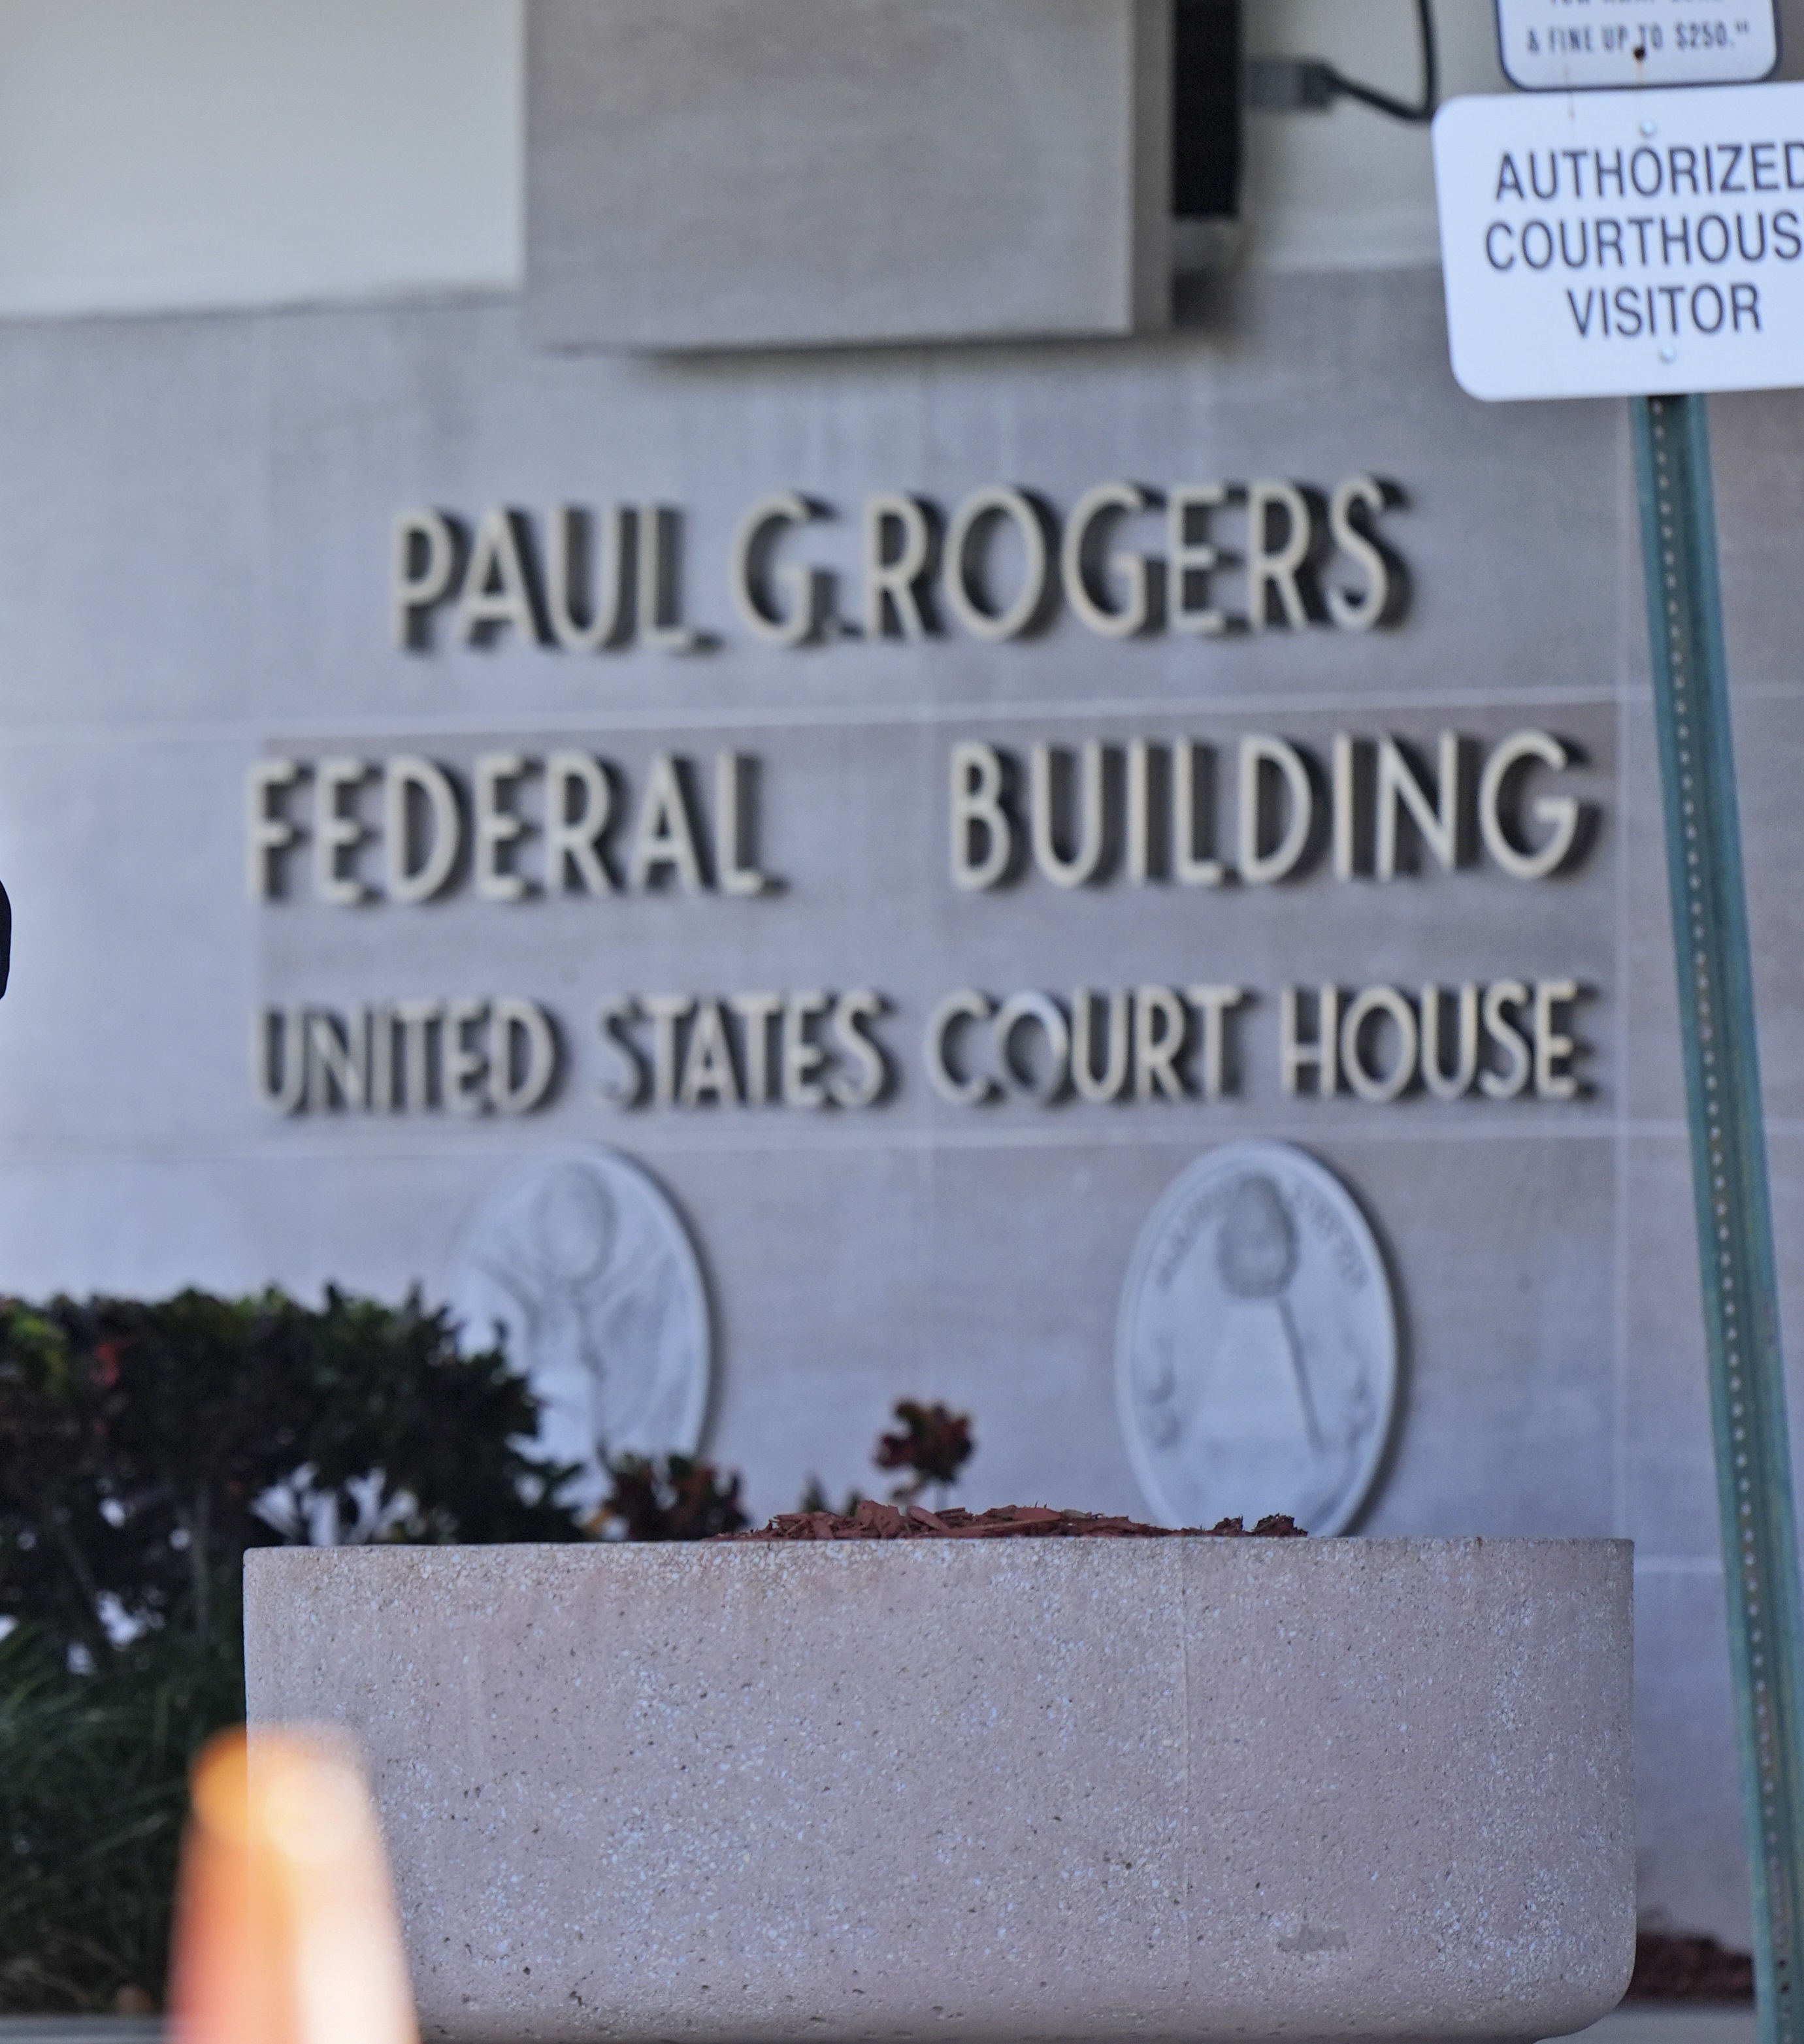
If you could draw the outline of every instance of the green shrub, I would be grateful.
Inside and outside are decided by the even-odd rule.
[[[662,1460],[625,1454],[608,1462],[611,1493],[589,1523],[609,1537],[637,1542],[702,1542],[744,1528],[750,1523],[740,1504],[741,1479],[737,1472],[717,1470],[712,1464],[676,1453]]]
[[[0,1616],[24,1620],[98,1666],[121,1633],[174,1627],[202,1640],[237,1636],[246,1548],[286,1542],[570,1540],[583,1535],[557,1494],[571,1472],[530,1452],[537,1406],[500,1350],[460,1355],[448,1316],[412,1298],[398,1310],[333,1291],[317,1311],[277,1293],[233,1301],[189,1290],[163,1302],[58,1300],[45,1308],[0,1302]]]
[[[208,1735],[243,1717],[242,1558],[249,1547],[287,1542],[571,1540],[585,1536],[558,1496],[571,1471],[532,1454],[537,1403],[499,1352],[460,1355],[448,1317],[412,1298],[398,1310],[331,1291],[317,1311],[276,1293],[233,1301],[190,1290],[160,1303],[59,1299],[44,1308],[0,1301],[0,1619],[15,1628],[0,1641],[0,2012],[104,2010],[127,1988],[161,2002],[173,1880],[190,1761]]]
[[[0,2015],[109,2009],[124,1995],[161,2000],[171,1898],[190,1762],[211,1732],[242,1717],[242,1662],[234,1646],[158,1634],[113,1655],[88,1677],[72,1676],[56,1645],[29,1628],[20,1627],[0,1642]]]

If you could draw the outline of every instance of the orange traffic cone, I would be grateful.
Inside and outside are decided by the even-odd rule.
[[[286,1730],[221,1735],[204,1750],[193,1773],[191,1817],[183,1850],[169,2000],[175,2033],[183,2044],[418,2044],[390,1877],[375,1812],[361,1771],[345,1742],[328,1731]]]

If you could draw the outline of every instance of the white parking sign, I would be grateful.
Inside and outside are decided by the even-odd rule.
[[[1776,0],[1496,0],[1500,51],[1505,73],[1515,85],[1533,91],[1743,83],[1764,79],[1775,69],[1779,56]]]
[[[1804,386],[1804,83],[1717,89],[1456,98],[1434,121],[1433,145],[1452,362],[1457,381],[1474,397],[1505,399],[1680,393]]]

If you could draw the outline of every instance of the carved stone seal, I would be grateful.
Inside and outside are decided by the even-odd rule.
[[[540,1159],[516,1171],[496,1188],[468,1228],[456,1257],[450,1297],[467,1347],[478,1350],[499,1339],[542,1404],[538,1449],[561,1461],[583,1465],[585,1474],[567,1495],[584,1505],[599,1502],[608,1486],[600,1454],[693,1453],[701,1439],[712,1382],[712,1335],[706,1290],[693,1246],[670,1200],[640,1166],[614,1151],[596,1150]]]
[[[1225,1516],[1288,1513],[1313,1534],[1333,1534],[1348,1524],[1368,1496],[1390,1431],[1398,1386],[1395,1321],[1387,1270],[1367,1223],[1344,1187],[1316,1159],[1290,1144],[1252,1141],[1227,1144],[1196,1160],[1167,1190],[1142,1228],[1125,1281],[1118,1321],[1116,1366],[1117,1410],[1129,1459],[1152,1510],[1167,1523],[1210,1525]]]

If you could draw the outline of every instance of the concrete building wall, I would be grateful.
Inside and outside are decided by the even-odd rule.
[[[517,288],[523,272],[523,0],[321,0],[301,9],[270,0],[163,0],[153,11],[129,0],[0,0],[0,317],[271,305]],[[1344,104],[1321,116],[1253,117],[1248,125],[1248,257],[1262,265],[1308,267],[1432,263],[1437,256],[1426,136]],[[1410,93],[1417,77],[1413,10],[1404,0],[1250,0],[1246,21],[1248,51],[1326,55],[1357,75]],[[1501,90],[1488,0],[1437,0],[1448,91]]]
[[[1619,405],[1479,407],[1452,385],[1432,257],[1425,139],[1356,110],[1252,127],[1245,275],[1187,289],[1173,336],[1115,344],[654,359],[535,351],[519,308],[517,17],[506,7],[243,9],[103,7],[0,7],[0,868],[17,902],[16,983],[0,1013],[0,1286],[157,1291],[182,1283],[444,1289],[471,1216],[521,1160],[607,1142],[645,1162],[691,1225],[712,1290],[720,1370],[710,1449],[748,1472],[755,1509],[788,1506],[806,1473],[852,1482],[890,1398],[945,1396],[979,1415],[972,1493],[1143,1510],[1112,1403],[1114,1315],[1136,1234],[1162,1190],[1202,1150],[1242,1135],[1305,1144],[1356,1189],[1393,1266],[1406,1333],[1402,1417],[1364,1527],[1396,1534],[1627,1534],[1636,1539],[1644,1908],[1673,1924],[1744,1934],[1744,1903],[1625,424]],[[733,532],[755,500],[794,490],[835,510],[783,547],[832,568],[856,624],[860,507],[877,490],[916,492],[948,513],[986,484],[1034,490],[1063,517],[1095,483],[1287,479],[1321,490],[1367,473],[1401,487],[1381,521],[1411,590],[1395,628],[1103,638],[1065,609],[1036,636],[767,644],[730,600]],[[1487,745],[1529,726],[1559,737],[1596,830],[1571,872],[1529,885],[1494,866],[1338,882],[1327,859],[1284,887],[953,887],[946,867],[951,747],[1208,740],[1273,733],[1329,763],[1336,733]],[[257,759],[426,756],[470,782],[480,752],[602,755],[633,799],[661,750],[693,759],[705,809],[719,751],[758,761],[760,858],[783,890],[485,901],[463,872],[440,901],[338,909],[318,901],[303,855],[282,899],[246,898],[245,774]],[[1782,1265],[1795,1327],[1804,1147],[1789,766],[1804,705],[1791,588],[1804,405],[1785,394],[1714,406]],[[565,504],[664,507],[679,515],[687,617],[720,643],[691,654],[463,644],[441,606],[423,648],[394,644],[390,544],[397,513],[434,505],[463,520]],[[956,1108],[925,1082],[920,1039],[944,993],[1244,986],[1237,1082],[1222,1099]],[[245,1037],[262,1007],[510,995],[541,1001],[564,1032],[565,1082],[535,1115],[267,1113],[252,1094]],[[1575,981],[1579,1095],[1375,1103],[1283,1093],[1275,1036],[1283,986],[1491,982]],[[867,987],[886,996],[890,1094],[855,1112],[615,1107],[598,1009],[610,995]],[[1407,9],[1364,0],[1252,9],[1252,39],[1408,85]],[[1452,84],[1494,86],[1478,0],[1441,0]],[[426,294],[425,304],[248,309]],[[1156,518],[1121,536],[1158,551]]]
[[[0,317],[274,304],[513,289],[521,268],[520,0],[175,0],[148,7],[132,0],[6,0],[0,7]]]
[[[1306,1144],[1358,1189],[1392,1261],[1406,1328],[1407,1383],[1394,1451],[1364,1524],[1385,1533],[1628,1533],[1637,1539],[1646,1906],[1733,1934],[1741,1908],[1714,1520],[1624,420],[1616,405],[1480,408],[1452,386],[1431,272],[1261,286],[1179,336],[1121,347],[669,363],[533,354],[510,306],[14,326],[0,335],[0,416],[13,456],[0,499],[0,863],[17,900],[16,978],[0,1032],[0,1285],[155,1290],[183,1282],[444,1289],[462,1231],[500,1177],[523,1158],[605,1141],[648,1163],[692,1225],[713,1292],[720,1352],[713,1451],[748,1470],[756,1510],[787,1506],[809,1471],[849,1482],[890,1398],[946,1396],[979,1416],[973,1491],[1143,1510],[1112,1413],[1114,1316],[1136,1230],[1179,1169],[1217,1141],[1254,1133]],[[871,490],[904,486],[949,505],[999,475],[1021,478],[1064,511],[1098,478],[1292,475],[1326,486],[1360,470],[1397,478],[1408,497],[1384,521],[1414,592],[1396,629],[1103,641],[1066,612],[1033,640],[764,646],[736,617],[726,589],[733,530],[753,499],[794,488],[840,510],[810,532],[848,574],[857,507]],[[945,866],[950,745],[1279,734],[1326,759],[1335,732],[1487,741],[1525,725],[1557,732],[1583,765],[1560,781],[1596,808],[1596,839],[1575,872],[1531,886],[1488,867],[1267,888],[953,889]],[[658,747],[708,763],[724,747],[758,758],[767,898],[661,893],[499,904],[460,883],[436,903],[323,905],[302,859],[287,899],[245,898],[244,772],[256,758],[426,754],[467,775],[479,750],[543,754],[585,745],[640,787]],[[721,642],[694,655],[461,644],[441,610],[425,651],[392,643],[389,540],[398,508],[663,502],[683,513],[687,615]],[[1716,408],[1781,1245],[1794,1299],[1801,1135],[1787,763],[1803,701],[1785,573],[1804,405],[1781,395]],[[918,1045],[926,1012],[946,990],[1184,986],[1204,978],[1248,988],[1239,1085],[1222,1100],[953,1108],[925,1083]],[[514,993],[543,1001],[565,1031],[568,1078],[530,1117],[267,1113],[252,1096],[244,1036],[257,1006]],[[1496,979],[1573,978],[1587,1090],[1573,1100],[1287,1098],[1276,1065],[1279,987]],[[615,1107],[600,1092],[618,1073],[594,1015],[610,994],[863,986],[883,993],[893,1093],[859,1112]]]

